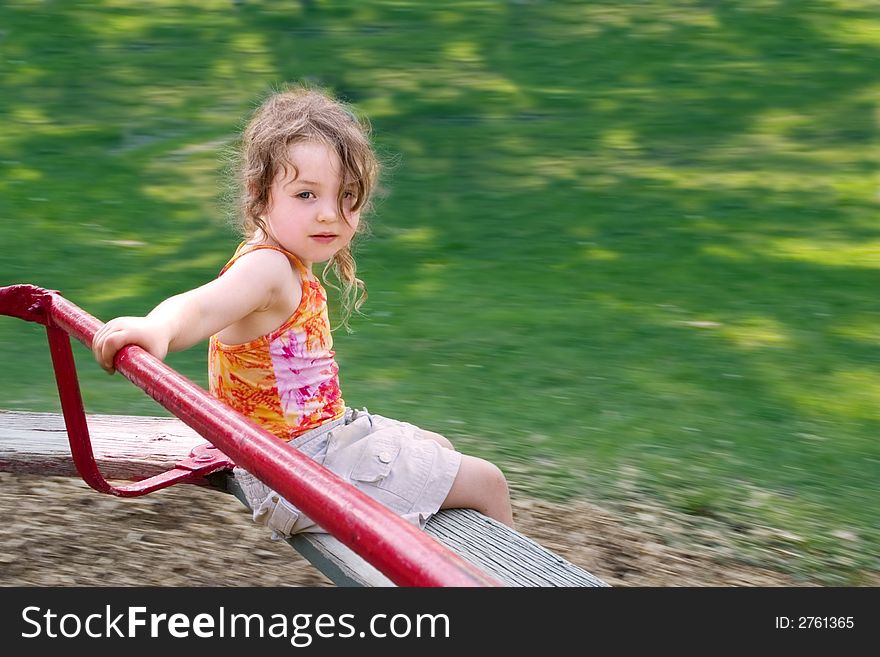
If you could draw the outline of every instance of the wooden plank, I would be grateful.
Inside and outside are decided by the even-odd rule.
[[[300,533],[284,540],[309,561],[335,584],[344,587],[393,587],[394,583],[373,566],[329,533]],[[234,477],[229,473],[219,473],[210,477],[213,484],[218,488],[234,495],[245,507],[250,508],[244,494]]]
[[[107,415],[86,415],[97,464],[107,479],[139,480],[170,469],[197,445],[207,441],[176,418]],[[55,413],[16,412],[0,410],[0,471],[57,476],[79,476],[72,462],[67,434],[62,415]],[[292,537],[286,541],[339,586],[394,586],[391,581],[356,553],[329,534],[314,533]],[[233,476],[227,472],[209,477],[220,489],[234,494],[247,506]]]
[[[509,586],[546,587],[550,586],[585,587],[608,586],[603,581],[506,526],[469,509],[450,509],[436,514],[427,522],[426,533]],[[87,419],[97,463],[107,479],[137,480],[170,469],[205,439],[175,418],[104,415],[88,415]],[[78,476],[73,466],[63,418],[59,414],[0,411],[0,470],[48,475]],[[323,533],[303,533],[285,540],[338,586],[393,586],[392,582],[374,567],[331,535]],[[208,478],[217,489],[233,494],[247,507],[245,498],[230,472],[222,472]]]
[[[425,531],[450,549],[508,586],[521,587],[608,587],[607,583],[512,529],[471,509],[445,509],[431,517],[426,526]],[[319,533],[302,533],[285,540],[338,586],[395,586],[390,580],[346,546],[329,534]],[[225,481],[218,482],[218,487],[232,493],[247,507],[246,499],[232,476],[224,473]]]
[[[96,461],[105,479],[138,480],[172,469],[177,462],[189,455],[192,448],[207,441],[176,418],[100,415],[88,415],[87,420]],[[0,411],[0,471],[47,475],[79,476],[72,462],[69,444],[63,418],[60,414]]]
[[[608,585],[603,581],[507,526],[470,509],[447,509],[431,517],[426,525],[426,531],[452,550],[509,586],[534,587],[604,587]]]

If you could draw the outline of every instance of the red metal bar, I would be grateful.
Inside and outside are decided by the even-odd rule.
[[[117,354],[114,365],[119,372],[242,466],[293,503],[325,529],[399,585],[406,586],[499,586],[498,582],[377,502],[298,451],[289,448],[276,437],[233,410],[139,347],[130,344]],[[18,285],[0,289],[0,312],[64,330],[89,348],[101,322],[56,293],[31,286]]]
[[[113,493],[113,488],[102,476],[95,461],[76,374],[75,364],[68,334],[57,327],[47,325],[47,336],[61,404],[69,439],[73,461],[82,478],[93,488],[104,493]]]
[[[198,446],[192,450],[191,456],[177,464],[174,469],[130,484],[115,486],[106,481],[100,472],[94,457],[69,337],[65,331],[53,325],[46,325],[48,340],[65,423],[68,434],[72,458],[77,470],[87,484],[99,492],[124,497],[137,497],[179,483],[204,483],[204,475],[233,467],[234,463],[225,455],[211,445]]]

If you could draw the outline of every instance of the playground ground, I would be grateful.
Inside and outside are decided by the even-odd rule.
[[[0,509],[6,521],[0,526],[0,586],[331,586],[329,581],[283,542],[272,542],[265,530],[252,524],[244,508],[224,494],[185,485],[141,498],[122,500],[94,492],[78,480],[58,477],[44,478],[0,472]],[[630,503],[614,510],[583,501],[560,504],[530,498],[513,491],[517,529],[614,586],[817,586],[821,581],[793,577],[778,566],[787,555],[742,552],[742,538],[727,528],[657,507]],[[866,585],[880,585],[879,579]]]

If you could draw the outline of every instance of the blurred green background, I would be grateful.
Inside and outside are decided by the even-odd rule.
[[[876,4],[855,1],[471,2],[59,2],[5,1],[0,13],[0,285],[25,282],[53,288],[99,318],[145,313],[163,298],[213,278],[237,244],[225,198],[225,157],[247,115],[265,94],[289,80],[324,84],[370,117],[388,170],[359,262],[371,296],[351,335],[337,331],[336,343],[347,402],[444,432],[465,451],[494,460],[505,469],[515,490],[543,498],[585,497],[608,505],[645,498],[741,532],[744,557],[834,584],[858,584],[880,569],[880,370],[878,102],[880,95],[880,13]],[[0,409],[56,411],[58,404],[42,328],[0,317]],[[107,377],[80,346],[76,347],[88,411],[164,415],[163,410],[120,376]],[[172,366],[204,386],[205,349],[171,355]]]

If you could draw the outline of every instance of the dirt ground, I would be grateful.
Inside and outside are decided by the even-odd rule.
[[[0,473],[0,586],[332,586],[331,582],[282,541],[271,541],[265,529],[253,525],[245,508],[231,496],[193,486],[181,486],[135,499],[120,499],[94,492],[78,480]],[[645,505],[630,505],[615,512],[584,501],[561,504],[526,498],[513,492],[517,530],[614,586],[802,586],[819,585],[740,559],[732,539],[717,527],[698,526],[688,517]]]

